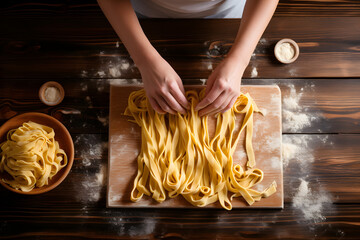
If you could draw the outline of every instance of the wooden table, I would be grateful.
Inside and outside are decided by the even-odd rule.
[[[108,129],[109,85],[110,81],[135,82],[140,76],[123,46],[100,11],[94,0],[60,1],[36,1],[30,2],[18,0],[1,2],[0,15],[0,124],[17,114],[33,111],[46,113],[55,117],[65,124],[71,133],[75,143],[76,153],[74,166],[66,180],[57,188],[45,194],[34,196],[16,195],[0,187],[0,239],[82,239],[87,238],[110,239],[276,239],[359,239],[360,233],[360,7],[359,1],[281,1],[274,17],[259,43],[244,75],[243,84],[278,84],[282,90],[284,107],[283,112],[283,143],[286,147],[284,173],[285,206],[284,210],[235,209],[229,212],[221,209],[107,209],[105,204]],[[198,79],[206,79],[230,48],[240,20],[161,20],[147,19],[141,21],[144,30],[153,44],[184,80],[186,84],[202,83]],[[287,65],[277,63],[273,55],[273,45],[284,37],[293,39],[299,43],[301,54],[295,63]],[[40,102],[37,92],[42,83],[53,79],[64,86],[67,95],[62,103],[55,107],[47,107]],[[121,67],[120,72],[108,69],[113,67]],[[298,189],[304,190],[307,194],[302,196]]]

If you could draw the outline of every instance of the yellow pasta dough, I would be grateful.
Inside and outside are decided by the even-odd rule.
[[[130,93],[128,101],[128,106],[125,111],[125,115],[132,117],[134,122],[140,126],[142,139],[141,151],[137,159],[138,168],[131,194],[131,201],[139,201],[144,194],[150,196],[158,202],[164,201],[167,196],[171,198],[181,195],[190,203],[195,206],[202,207],[218,201],[223,208],[230,210],[232,206],[231,202],[234,197],[242,196],[250,206],[263,197],[268,197],[276,191],[276,182],[272,183],[268,188],[261,192],[251,189],[256,184],[263,180],[263,172],[255,167],[255,158],[252,146],[253,120],[253,113],[260,111],[249,94],[241,94],[232,108],[223,114],[218,114],[216,121],[215,133],[213,137],[209,137],[208,116],[200,117],[194,108],[204,95],[204,90],[199,93],[195,90],[187,91],[186,96],[191,104],[191,108],[186,115],[159,114],[153,110],[148,101],[144,89]],[[245,169],[238,164],[233,164],[233,154],[244,129],[246,133],[245,144],[248,159]],[[241,128],[235,131],[235,119],[237,114],[245,114]]]
[[[48,184],[49,180],[60,170],[67,165],[67,157],[65,151],[59,148],[59,144],[55,139],[55,133],[52,128],[36,123],[30,121],[22,124],[19,128],[10,130],[7,135],[7,141],[0,144],[1,153],[0,154],[1,159],[0,166],[0,172],[6,172],[13,177],[10,179],[1,179],[12,187],[27,192],[31,191],[35,187],[41,187]]]

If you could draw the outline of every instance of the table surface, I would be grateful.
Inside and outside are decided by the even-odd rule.
[[[230,211],[219,209],[106,209],[106,178],[108,142],[109,86],[111,82],[124,83],[137,83],[140,75],[122,44],[102,14],[94,0],[54,1],[37,0],[31,1],[2,1],[0,8],[0,125],[15,115],[31,111],[47,113],[60,120],[69,130],[74,140],[76,151],[74,165],[69,175],[61,185],[48,193],[36,196],[22,196],[0,187],[0,239],[86,239],[245,239],[358,239],[360,235],[360,42],[360,2],[355,0],[341,1],[280,1],[277,11],[260,41],[244,74],[243,84],[276,84],[282,89],[283,112],[284,184],[285,200],[284,209],[234,209]],[[185,84],[201,84],[225,56],[234,39],[240,20],[165,20],[147,19],[141,21],[144,31],[156,48],[181,76]],[[292,38],[299,44],[301,53],[297,61],[286,66],[276,62],[273,53],[274,43],[283,38]],[[38,89],[45,82],[50,80],[58,81],[65,88],[66,97],[60,105],[53,107],[44,106],[38,98]]]

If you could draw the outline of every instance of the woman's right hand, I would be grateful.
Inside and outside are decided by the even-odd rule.
[[[190,109],[190,105],[186,98],[184,88],[181,79],[168,62],[163,59],[160,55],[159,55],[149,61],[145,61],[138,67],[140,71],[145,90],[149,101],[154,110],[159,113],[163,114],[167,112],[173,114],[179,112],[186,115],[186,109]]]

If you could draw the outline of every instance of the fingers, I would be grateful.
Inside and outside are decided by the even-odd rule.
[[[185,91],[183,86],[180,82],[179,86],[177,83],[173,83],[170,88],[170,92],[175,99],[177,103],[179,103],[183,108],[188,109],[190,108],[190,105],[185,96]]]
[[[148,98],[151,105],[155,111],[161,114],[165,114],[167,112],[163,110],[160,106],[155,99],[151,98]]]
[[[161,107],[162,111],[167,112],[171,114],[176,114],[176,111],[173,110],[162,97],[163,96],[158,96],[156,99],[157,102],[160,107]]]
[[[217,99],[215,99],[212,103],[208,105],[204,108],[199,111],[199,115],[200,117],[206,115],[214,114],[220,112],[224,106],[225,105],[226,107],[227,103],[229,103],[225,101],[228,99],[228,96],[226,96],[225,92],[222,92]],[[226,105],[225,104],[226,102]]]
[[[170,94],[167,94],[161,97],[165,100],[165,102],[170,108],[174,113],[172,114],[176,114],[176,112],[179,112],[183,114],[186,114],[186,111],[179,103],[174,97],[174,96]]]
[[[219,89],[215,87],[214,87],[208,92],[210,93],[206,94],[203,100],[199,102],[195,108],[196,111],[200,110],[206,107],[214,102],[219,96],[223,92],[222,89]]]
[[[187,114],[185,109],[189,108],[190,106],[186,98],[180,89],[176,82],[174,82],[175,84],[170,85],[168,90],[165,89],[167,88],[160,89],[158,93],[154,96],[151,98],[149,98],[151,104],[155,111],[159,113],[163,114],[167,112],[171,114],[177,114],[177,112],[179,112],[183,114]]]
[[[237,99],[237,95],[236,97],[233,97],[228,104],[222,111],[221,113],[224,113],[228,110],[232,108],[235,103]]]

